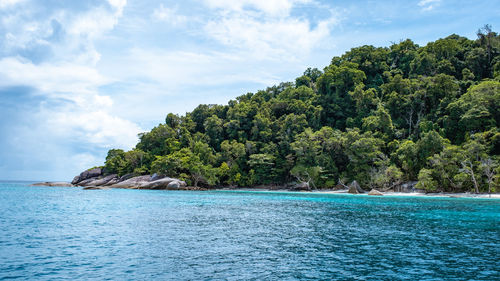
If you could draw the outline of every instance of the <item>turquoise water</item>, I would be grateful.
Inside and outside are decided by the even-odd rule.
[[[374,197],[347,195],[323,195],[299,193],[158,191],[140,190],[81,190],[77,188],[49,187],[30,187],[25,183],[0,183],[0,279],[41,280],[91,279],[128,280],[201,280],[214,279],[237,280],[245,279],[262,280],[461,280],[500,280],[500,200],[479,199]]]

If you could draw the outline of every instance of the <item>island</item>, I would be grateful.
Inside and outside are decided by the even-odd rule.
[[[148,132],[141,133],[137,145],[132,150],[110,149],[103,166],[92,168],[75,177],[72,184],[92,188],[187,189],[237,188],[241,187],[300,190],[348,190],[352,193],[372,192],[375,196],[387,191],[398,192],[493,193],[500,187],[500,130],[500,36],[486,26],[477,32],[477,39],[473,40],[454,34],[421,46],[408,39],[385,47],[364,46],[353,48],[341,56],[333,57],[329,65],[322,70],[309,68],[292,82],[284,82],[266,89],[242,95],[224,105],[202,104],[184,115],[167,114],[165,121]]]

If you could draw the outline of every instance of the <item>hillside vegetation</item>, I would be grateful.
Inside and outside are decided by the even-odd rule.
[[[192,185],[215,186],[250,186],[301,182],[311,188],[330,188],[356,179],[365,188],[396,189],[403,182],[418,181],[417,187],[432,191],[458,192],[463,191],[485,192],[499,188],[500,130],[500,36],[486,26],[478,31],[476,41],[455,34],[420,47],[409,39],[388,47],[380,48],[365,46],[354,48],[339,57],[334,57],[329,65],[322,70],[309,68],[293,82],[286,82],[257,92],[242,95],[224,105],[200,105],[184,116],[168,114],[165,121],[148,132],[139,135],[140,141],[132,151],[113,149],[108,152],[104,166],[107,174],[159,174],[182,179]]]

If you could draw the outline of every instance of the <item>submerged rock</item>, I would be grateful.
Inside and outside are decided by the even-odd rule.
[[[87,186],[89,187],[84,187],[83,190],[101,190],[110,189],[109,187],[99,186]]]
[[[68,182],[39,182],[41,183],[35,183],[30,185],[33,186],[41,186],[58,187],[74,187],[74,185]]]
[[[373,189],[367,194],[370,195],[378,196],[382,196],[385,195],[381,192],[375,189]]]

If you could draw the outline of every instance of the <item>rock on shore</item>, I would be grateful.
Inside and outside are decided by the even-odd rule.
[[[365,191],[360,187],[359,183],[355,180],[348,186],[348,193],[355,194],[365,193]]]
[[[85,190],[98,189],[103,189],[103,187],[114,188],[145,189],[167,189],[171,190],[186,189],[187,184],[183,181],[178,179],[166,177],[162,177],[155,174],[151,176],[149,175],[135,176],[128,174],[121,177],[115,174],[108,175],[104,175],[104,171],[100,168],[95,168],[83,172],[74,178],[72,182],[75,185],[84,187]]]
[[[367,194],[370,195],[378,196],[382,196],[385,195],[381,192],[375,189],[373,189]]]

